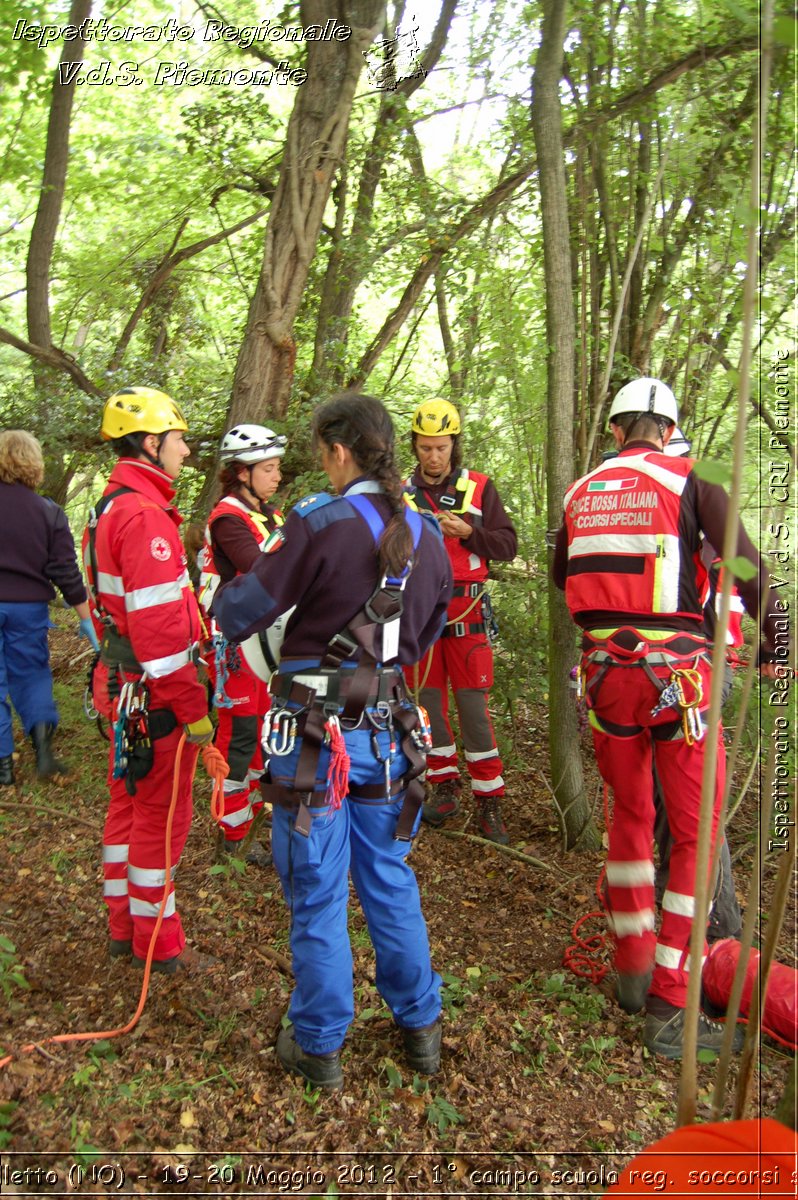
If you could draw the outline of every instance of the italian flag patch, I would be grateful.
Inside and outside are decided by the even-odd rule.
[[[634,489],[637,485],[637,481],[635,477],[630,479],[602,480],[594,480],[589,482],[587,492],[614,492]]]
[[[262,553],[269,554],[277,551],[285,544],[285,537],[281,528],[274,530],[262,547]]]

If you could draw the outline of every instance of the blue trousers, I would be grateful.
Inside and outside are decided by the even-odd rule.
[[[19,717],[26,736],[39,721],[57,726],[59,718],[53,695],[48,645],[48,631],[51,626],[47,602],[18,602],[0,601],[0,757],[9,757],[13,751],[12,704]]]
[[[352,964],[347,918],[350,873],[366,919],[376,958],[376,983],[398,1026],[413,1029],[433,1024],[441,1012],[441,977],[432,969],[428,938],[415,875],[406,860],[410,844],[393,839],[401,802],[401,798],[388,804],[358,802],[346,797],[338,810],[314,809],[309,837],[296,832],[293,811],[274,806],[272,844],[273,858],[291,914],[290,938],[295,985],[288,1010],[299,1046],[308,1053],[323,1054],[340,1048],[354,1015]],[[384,782],[385,768],[374,756],[367,728],[344,732],[350,762],[350,784],[363,785]],[[274,783],[291,784],[300,750],[299,741],[289,756],[271,758],[271,775]],[[400,750],[391,764],[391,778],[401,776],[408,764]],[[330,752],[322,748],[317,778],[325,779]],[[378,734],[380,756],[388,756],[389,734]]]

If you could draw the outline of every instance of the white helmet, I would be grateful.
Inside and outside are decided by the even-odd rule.
[[[660,380],[649,377],[642,377],[628,383],[619,390],[613,399],[608,418],[611,423],[617,416],[625,414],[643,415],[648,414],[661,417],[675,426],[678,422],[678,410],[675,396],[669,387]]]
[[[677,425],[674,429],[668,442],[663,448],[663,452],[666,456],[677,457],[689,456],[691,449],[691,442]]]
[[[220,461],[224,464],[236,462],[250,465],[269,459],[283,456],[285,452],[286,438],[266,427],[250,424],[235,425],[223,438],[220,447]]]

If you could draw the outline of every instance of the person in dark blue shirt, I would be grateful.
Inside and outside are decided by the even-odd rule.
[[[291,944],[295,982],[286,1022],[277,1039],[277,1055],[286,1069],[327,1090],[343,1086],[340,1050],[354,1015],[351,948],[346,924],[350,874],[365,915],[376,956],[376,983],[402,1035],[406,1058],[412,1070],[433,1075],[440,1065],[440,977],[433,968],[415,875],[406,860],[421,811],[423,758],[417,712],[407,697],[401,667],[417,660],[441,632],[452,587],[449,560],[435,522],[407,508],[394,458],[394,430],[389,414],[379,400],[345,392],[315,410],[313,440],[336,495],[314,494],[299,502],[251,569],[218,589],[212,611],[227,639],[240,642],[267,628],[289,610],[278,669],[271,681],[272,706],[267,721],[271,784],[263,785],[263,796],[273,804],[272,852],[291,914]]]

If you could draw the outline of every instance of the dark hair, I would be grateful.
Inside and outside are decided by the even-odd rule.
[[[135,431],[111,440],[111,445],[115,453],[120,457],[139,457],[143,452],[143,442],[149,433],[142,431]]]
[[[390,414],[378,399],[352,391],[347,391],[334,396],[315,410],[312,427],[312,438],[314,449],[322,442],[330,448],[337,443],[349,448],[360,470],[381,485],[391,505],[394,514],[383,531],[378,545],[378,559],[381,573],[395,576],[400,575],[410,561],[413,551],[413,539],[405,517],[406,507],[403,495],[403,484],[394,456],[394,430]]]
[[[235,491],[241,486],[241,481],[239,478],[238,473],[242,466],[246,466],[246,464],[235,462],[221,466],[218,477],[221,488],[222,496],[226,496]]]
[[[449,435],[452,439],[452,451],[450,463],[450,474],[458,472],[462,466],[462,455],[461,434]],[[411,437],[413,452],[416,458],[419,457],[415,454],[416,440],[419,435],[416,431],[412,431]],[[442,435],[433,435],[437,437]]]
[[[666,429],[673,423],[661,416],[644,412],[642,413],[626,413],[616,414],[612,419],[612,423],[619,426],[624,431],[624,440],[647,439],[655,437],[662,441]]]

